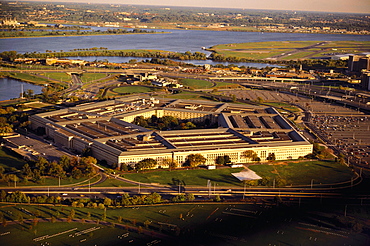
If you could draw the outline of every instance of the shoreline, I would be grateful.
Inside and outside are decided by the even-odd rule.
[[[154,32],[152,33],[128,33],[110,34],[104,34],[106,33],[98,34],[91,34],[73,35],[54,35],[36,36],[24,36],[6,37],[0,37],[0,40],[3,39],[28,38],[40,38],[59,37],[73,37],[92,36],[103,36],[110,35],[114,36],[121,35],[133,35],[152,34],[161,34],[172,33],[170,32]]]

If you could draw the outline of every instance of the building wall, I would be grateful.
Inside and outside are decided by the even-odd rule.
[[[186,151],[178,152],[174,149],[174,158],[179,164],[183,164],[186,160],[186,157],[191,154],[200,154],[204,156],[207,160],[205,165],[214,165],[217,157],[221,156],[228,155],[233,163],[247,163],[252,161],[245,158],[243,154],[246,150],[253,150],[260,157],[262,162],[268,161],[266,159],[270,153],[274,153],[276,160],[282,160],[297,159],[313,152],[313,146],[310,144],[302,144],[304,145],[293,146],[259,147],[258,146],[250,148],[239,148],[219,149],[199,151]],[[138,162],[142,160],[147,158],[151,158],[157,160],[159,165],[161,165],[161,159],[172,158],[172,154],[171,150],[168,150],[168,153],[155,153],[151,154],[145,153],[134,155],[125,156],[124,151],[118,159],[119,163],[124,163],[133,165]]]

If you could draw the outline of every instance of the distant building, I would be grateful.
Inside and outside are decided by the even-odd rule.
[[[360,72],[364,69],[366,70],[370,70],[370,57],[369,57],[366,55],[350,55],[349,58],[348,64],[348,68],[349,72]]]
[[[16,19],[17,18],[5,18],[5,19],[1,21],[1,25],[4,26],[15,26],[19,25],[19,24]]]
[[[362,89],[370,91],[370,71],[366,71],[368,72],[364,72],[361,77],[361,85]]]
[[[47,58],[45,64],[46,62],[46,65],[62,64],[69,65],[85,65],[86,63],[86,61],[82,60],[73,60],[67,59],[51,58]]]

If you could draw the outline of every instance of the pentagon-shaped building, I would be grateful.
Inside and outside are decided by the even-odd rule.
[[[152,158],[156,160],[159,166],[165,167],[164,160],[172,158],[180,164],[184,163],[188,154],[202,154],[207,160],[206,165],[214,165],[217,157],[228,155],[234,164],[245,163],[250,161],[243,153],[248,150],[253,150],[264,163],[272,152],[277,160],[297,159],[313,152],[313,146],[277,111],[271,107],[189,100],[152,98],[148,97],[128,97],[119,99],[80,105],[72,108],[63,109],[56,111],[43,113],[31,116],[31,128],[45,133],[54,143],[77,153],[90,149],[93,156],[99,160],[104,160],[110,165],[123,163],[133,165],[146,158]],[[184,130],[152,130],[133,124],[135,117],[140,116],[147,118],[154,116],[158,117],[171,116],[180,119],[186,119],[194,123],[207,122],[217,126],[217,128]]]

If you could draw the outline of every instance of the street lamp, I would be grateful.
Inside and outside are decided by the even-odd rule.
[[[314,179],[311,179],[311,190],[313,187],[313,183]]]

